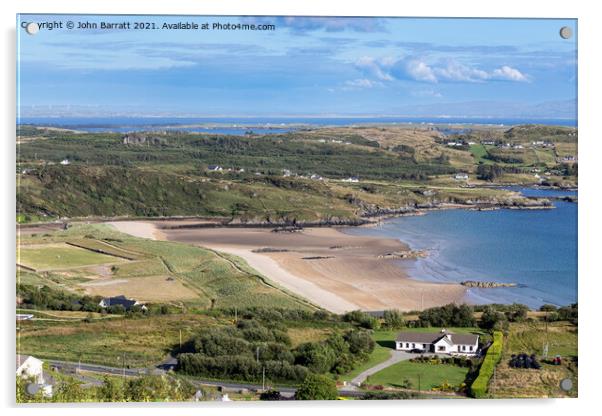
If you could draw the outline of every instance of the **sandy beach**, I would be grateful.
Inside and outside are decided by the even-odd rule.
[[[463,302],[466,290],[462,285],[425,282],[409,279],[403,268],[404,262],[415,261],[385,258],[381,256],[409,250],[407,246],[395,239],[353,236],[343,233],[335,228],[308,228],[298,232],[273,232],[269,229],[255,228],[188,228],[170,229],[164,228],[178,223],[168,221],[156,222],[121,221],[109,223],[121,231],[144,238],[163,239],[197,245],[236,255],[246,260],[249,265],[279,285],[306,298],[316,304],[335,313],[340,313],[355,309],[370,310],[396,309],[405,310],[416,310],[453,302]]]
[[[107,222],[106,224],[113,226],[121,232],[140,238],[144,238],[156,240],[162,240],[166,239],[162,232],[160,230],[153,222],[137,221],[115,221],[111,222]]]

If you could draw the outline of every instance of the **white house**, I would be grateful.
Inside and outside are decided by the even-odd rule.
[[[24,355],[17,354],[16,359],[16,375],[25,378],[32,378],[36,383],[41,384],[44,382],[43,371],[43,361],[39,360],[32,356]]]
[[[457,180],[468,180],[469,177],[468,174],[464,173],[458,173],[453,177]]]
[[[359,182],[359,178],[354,176],[355,177],[349,177],[341,180],[344,182],[350,182],[357,183]]]
[[[63,165],[69,165],[70,163],[71,162],[67,159],[65,159],[61,161],[60,164]]]
[[[409,351],[418,350],[422,352],[428,352],[441,354],[462,355],[475,355],[478,351],[479,336],[471,334],[459,334],[451,333],[443,329],[437,333],[427,333],[403,332],[399,333],[396,339],[396,349],[402,351]]]
[[[217,165],[209,165],[208,168],[209,171],[223,171],[223,168],[221,166]]]
[[[52,397],[53,386],[45,381],[43,370],[43,361],[40,360],[32,356],[16,354],[16,375],[24,379],[31,379],[34,387],[33,391],[41,391],[45,397]]]

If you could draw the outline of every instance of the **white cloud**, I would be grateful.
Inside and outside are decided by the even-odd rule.
[[[514,81],[528,81],[527,77],[517,69],[507,66],[502,66],[502,67],[494,70],[492,74],[492,78]]]
[[[358,79],[350,80],[345,82],[345,85],[349,87],[360,88],[372,88],[378,86],[382,86],[382,82],[375,81],[365,78],[360,78],[362,79]]]
[[[355,62],[355,66],[367,75],[372,76],[382,81],[391,81],[394,79],[389,72],[390,68],[395,61],[390,58],[386,58],[378,60],[374,58],[368,57],[361,57]]]
[[[405,66],[407,74],[412,78],[418,81],[431,82],[437,82],[437,78],[432,68],[424,62],[417,60],[410,60]]]
[[[450,61],[446,66],[436,68],[435,71],[439,78],[451,81],[456,81],[477,82],[486,80],[491,77],[487,72],[479,69],[470,67],[454,61]]]

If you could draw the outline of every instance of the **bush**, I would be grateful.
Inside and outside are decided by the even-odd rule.
[[[281,400],[281,395],[279,391],[273,390],[267,390],[269,391],[262,392],[260,395],[259,399],[263,401],[277,401]]]
[[[471,395],[476,398],[481,398],[485,397],[489,382],[497,365],[501,359],[503,343],[503,334],[499,331],[495,331],[493,335],[493,343],[488,349],[482,363],[477,377],[471,385]]]
[[[328,377],[316,374],[309,374],[304,380],[297,390],[295,396],[296,400],[336,400],[338,396],[338,392],[334,381]]]
[[[352,323],[366,329],[379,329],[380,325],[379,320],[375,317],[367,313],[358,310],[347,313],[342,317],[343,321]]]

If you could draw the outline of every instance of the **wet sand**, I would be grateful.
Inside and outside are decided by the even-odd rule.
[[[402,265],[415,260],[384,259],[379,257],[390,253],[408,250],[406,245],[394,239],[346,235],[335,228],[309,228],[299,232],[273,232],[269,229],[247,228],[189,228],[171,229],[159,228],[175,224],[168,222],[124,222],[111,223],[119,230],[147,238],[163,239],[193,244],[236,255],[243,258],[256,270],[281,286],[302,296],[326,309],[338,313],[356,309],[369,310],[397,309],[404,310],[415,310],[464,300],[466,290],[462,285],[425,282],[408,278]]]

